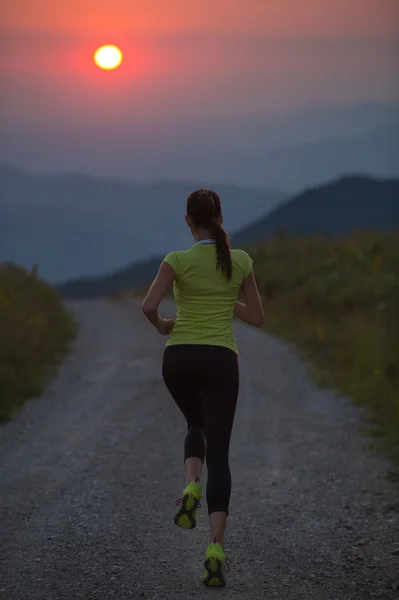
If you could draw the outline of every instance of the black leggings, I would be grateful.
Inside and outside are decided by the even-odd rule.
[[[239,388],[239,379],[238,356],[231,350],[222,346],[200,345],[172,345],[165,349],[163,361],[162,372],[166,386],[186,419],[188,428],[184,446],[184,461],[193,456],[205,461],[205,454],[208,471],[208,478],[206,494],[209,514],[218,511],[229,513],[229,505],[231,490],[231,476],[229,464],[229,448]]]

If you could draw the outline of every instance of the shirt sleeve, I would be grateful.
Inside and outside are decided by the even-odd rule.
[[[178,261],[176,252],[170,252],[163,260],[163,262],[165,262],[171,266],[175,273],[177,279],[178,273]]]
[[[244,251],[243,270],[243,274],[244,280],[251,273],[253,266],[253,259],[245,252]]]

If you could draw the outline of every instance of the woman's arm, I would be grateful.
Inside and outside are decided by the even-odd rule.
[[[237,300],[235,303],[233,311],[234,316],[239,319],[245,322],[248,322],[249,317],[246,305],[242,302]]]
[[[152,284],[145,298],[142,303],[142,311],[145,316],[161,334],[168,335],[172,331],[174,324],[174,319],[163,319],[160,317],[158,308],[164,298],[171,288],[175,279],[175,273],[172,267],[167,262],[162,262],[157,275]]]
[[[259,328],[263,326],[264,322],[264,313],[260,296],[256,282],[253,270],[244,281],[241,290],[244,297],[244,303],[237,301],[235,303],[233,313],[239,319],[249,324]]]

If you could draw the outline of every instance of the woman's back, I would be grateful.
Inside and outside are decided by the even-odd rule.
[[[164,260],[172,267],[175,273],[174,292],[177,310],[177,319],[171,336],[167,345],[190,344],[205,344],[223,346],[237,352],[237,347],[232,328],[232,318],[234,305],[244,280],[252,271],[252,260],[247,253],[241,250],[231,250],[232,267],[232,276],[229,281],[216,265],[216,248],[214,243],[198,243],[187,250],[170,253]]]

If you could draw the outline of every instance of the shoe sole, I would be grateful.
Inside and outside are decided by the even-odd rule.
[[[199,505],[199,501],[197,497],[191,494],[186,494],[182,499],[182,503],[179,510],[174,517],[174,521],[177,526],[184,529],[194,529],[196,526],[196,511]]]
[[[223,571],[223,565],[221,560],[215,557],[212,557],[205,560],[204,565],[206,570],[208,574],[203,581],[203,584],[207,587],[224,587],[226,583],[225,578]]]

